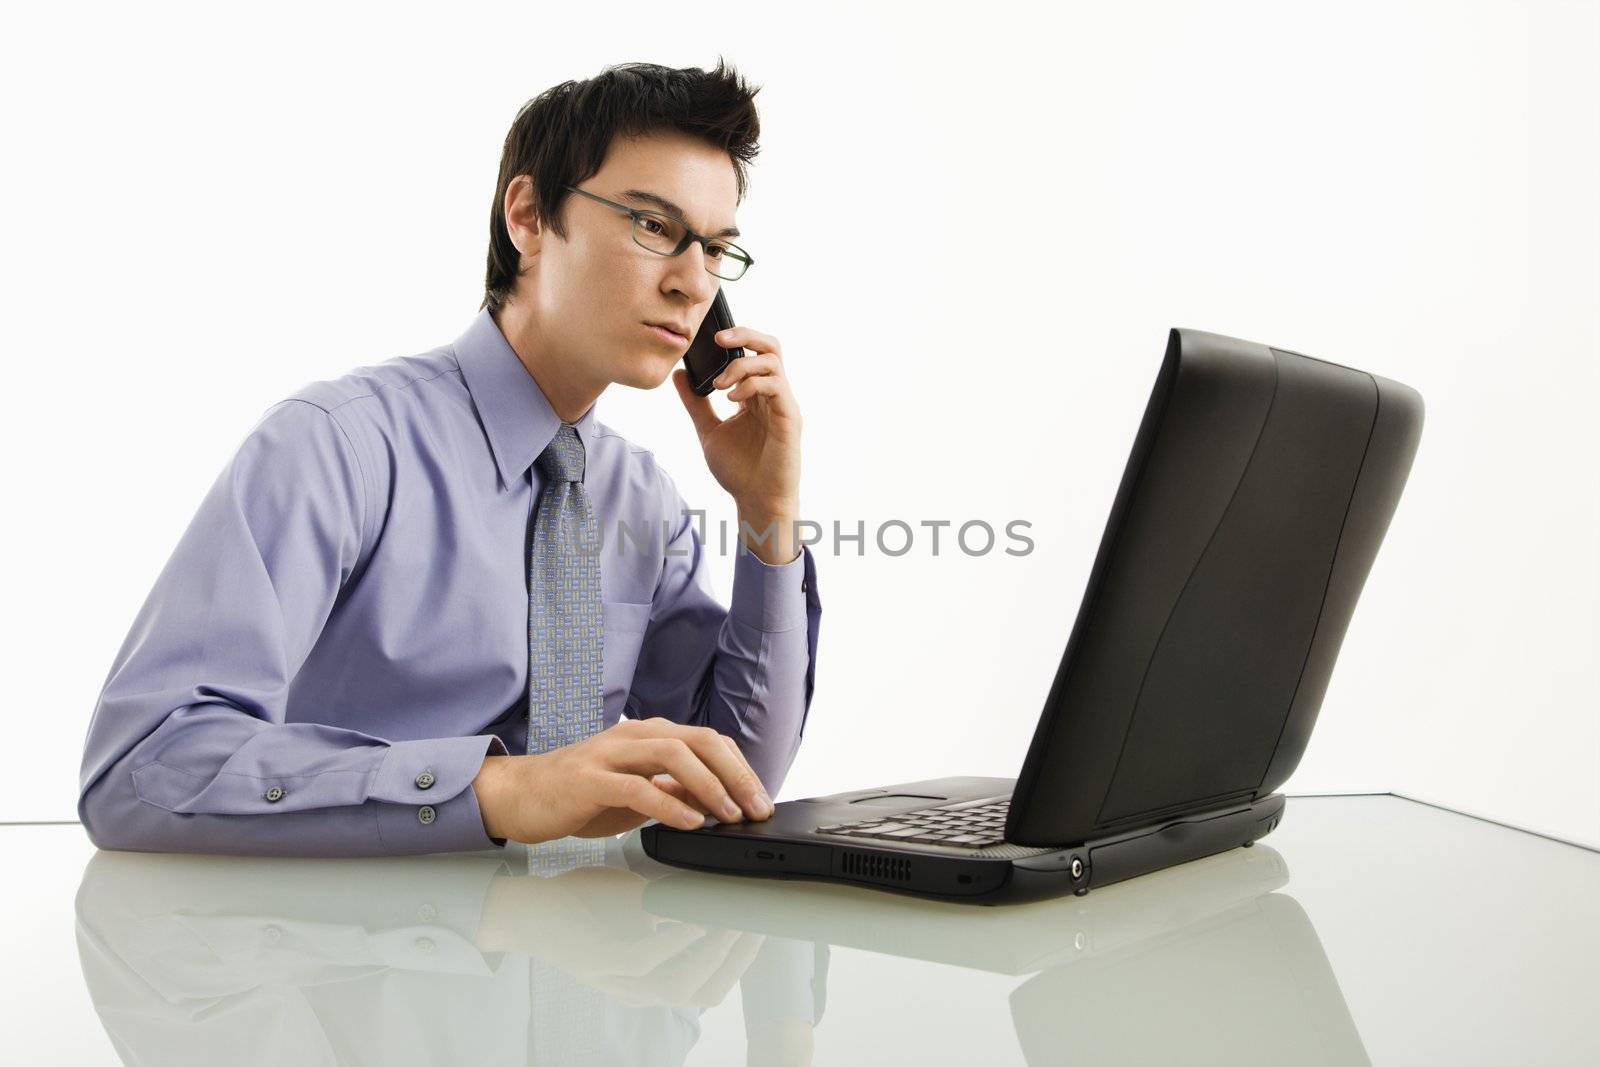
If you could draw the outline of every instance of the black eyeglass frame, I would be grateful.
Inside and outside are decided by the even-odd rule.
[[[738,280],[753,266],[754,260],[742,247],[733,244],[724,238],[712,237],[695,232],[683,221],[656,211],[636,209],[570,185],[565,187],[568,191],[576,193],[630,216],[632,223],[632,237],[635,243],[647,251],[666,257],[674,257],[683,253],[691,242],[699,242],[708,259],[705,271],[722,280]],[[672,252],[664,252],[640,242],[637,232],[638,222],[643,217],[662,219],[683,227],[686,232]],[[709,243],[714,241],[729,252],[722,259],[731,258],[744,264],[738,274],[730,278],[713,271],[709,256]]]

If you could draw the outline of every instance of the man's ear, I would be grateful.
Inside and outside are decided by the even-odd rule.
[[[531,176],[524,174],[515,177],[507,186],[503,210],[509,239],[522,255],[529,256],[537,255],[542,238],[542,230],[534,209],[534,188]]]

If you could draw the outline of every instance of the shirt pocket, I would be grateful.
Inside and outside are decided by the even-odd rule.
[[[603,648],[603,703],[605,720],[609,725],[619,721],[629,692],[650,618],[652,604],[621,601],[602,601]]]

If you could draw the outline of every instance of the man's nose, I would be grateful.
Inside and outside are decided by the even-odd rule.
[[[711,300],[715,293],[719,280],[707,271],[703,246],[698,242],[692,242],[683,252],[669,260],[671,265],[667,279],[671,286],[683,292],[697,304]]]

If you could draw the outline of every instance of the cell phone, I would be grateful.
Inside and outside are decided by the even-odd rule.
[[[743,347],[725,348],[716,343],[714,334],[735,325],[724,294],[720,286],[711,307],[683,358],[691,387],[696,395],[707,396],[714,390],[713,382],[733,359],[744,356]]]

